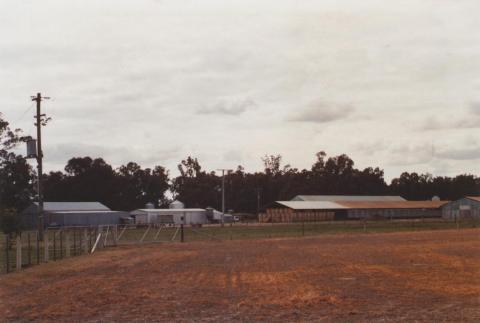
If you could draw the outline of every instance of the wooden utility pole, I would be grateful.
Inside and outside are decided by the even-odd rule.
[[[221,224],[222,228],[224,225],[225,205],[225,171],[232,171],[229,169],[219,169],[217,170],[222,171],[222,209]]]
[[[44,232],[44,215],[43,186],[42,188],[43,162],[42,140],[41,133],[41,127],[46,125],[50,118],[46,118],[46,114],[41,114],[41,101],[45,99],[49,99],[49,97],[42,97],[40,92],[36,94],[38,95],[32,97],[32,101],[36,101],[36,114],[35,118],[36,120],[35,125],[37,129],[37,153],[36,153],[38,180],[37,178],[38,201],[38,223],[39,239],[43,242]]]
[[[261,188],[256,188],[255,191],[256,189],[257,197],[257,216],[258,216],[260,209],[260,196]]]

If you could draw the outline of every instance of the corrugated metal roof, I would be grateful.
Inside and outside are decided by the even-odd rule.
[[[337,203],[351,209],[436,209],[450,202],[448,201],[432,201],[429,200],[425,201],[400,201],[370,202],[342,201]]]
[[[147,213],[180,213],[187,212],[185,213],[192,212],[203,212],[207,211],[205,209],[195,208],[191,208],[187,209],[138,209],[131,212],[130,213],[130,214]]]
[[[44,202],[44,210],[48,212],[63,211],[109,211],[111,210],[100,202]],[[38,202],[34,202],[35,205],[38,206]]]
[[[472,200],[480,202],[480,196],[467,196],[467,198]]]
[[[348,209],[436,209],[448,203],[448,201],[371,201],[340,201],[336,202],[326,201],[277,201],[276,203],[295,210],[325,210]]]
[[[371,196],[349,195],[296,195],[291,201],[329,201],[333,202],[342,201],[407,201],[400,196]]]
[[[344,206],[334,202],[328,201],[277,201],[276,203],[280,204],[292,209],[299,210],[324,210],[343,209],[348,208]]]
[[[58,214],[100,214],[112,214],[123,213],[128,214],[128,212],[118,211],[113,211],[107,210],[109,211],[98,210],[92,211],[88,211],[82,210],[84,211],[50,211],[51,213]]]

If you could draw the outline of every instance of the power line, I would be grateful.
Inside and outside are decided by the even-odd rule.
[[[14,123],[17,123],[22,120],[29,111],[34,107],[34,103],[32,103],[20,116],[19,118],[14,121]]]

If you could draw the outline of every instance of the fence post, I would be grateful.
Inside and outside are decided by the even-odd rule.
[[[6,263],[6,272],[8,273],[10,272],[9,259],[10,239],[9,234],[7,234],[5,235],[6,241],[6,249],[5,247],[6,257],[5,259]]]
[[[82,254],[82,252],[84,249],[85,248],[82,243],[82,232],[83,231],[79,230],[78,237],[79,244],[78,249],[78,254]],[[87,243],[86,240],[85,243]],[[76,253],[77,255],[77,252]]]
[[[47,262],[49,261],[49,244],[48,229],[45,229],[44,234],[44,261]]]
[[[118,234],[118,225],[115,225],[114,228],[113,232],[113,236],[114,246],[117,246]]]
[[[89,244],[88,246],[87,241],[89,238],[87,234],[87,229],[85,228],[83,233],[84,237],[84,251],[85,253],[89,253]]]
[[[63,227],[60,231],[59,235],[60,237],[60,259],[63,259]]]
[[[31,263],[31,247],[30,232],[27,233],[27,239],[28,237],[27,241],[28,251],[28,264],[30,267]]]
[[[108,245],[108,235],[110,230],[110,226],[108,225],[107,224],[107,228],[104,239],[103,246],[104,247],[106,248]],[[102,229],[102,234],[103,232],[103,227]]]
[[[183,222],[180,227],[181,231],[181,241],[183,244],[184,240],[184,227]]]
[[[67,231],[65,233],[65,249],[66,247],[65,253],[65,257],[70,257],[70,251],[71,253],[70,247],[71,249],[70,238],[70,233],[71,232]]]
[[[57,232],[53,231],[53,260],[56,261],[56,233]]]
[[[21,270],[22,266],[22,248],[21,233],[18,233],[16,237],[16,271],[17,271]]]
[[[78,230],[74,229],[73,232],[73,255],[75,256],[77,255],[76,236],[76,231]]]
[[[40,264],[40,246],[39,233],[40,232],[36,231],[36,247],[37,265]]]

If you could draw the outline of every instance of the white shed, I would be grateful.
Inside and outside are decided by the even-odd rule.
[[[204,224],[208,223],[208,221],[205,209],[139,209],[131,212],[130,214],[135,217],[135,223],[138,224],[162,223],[179,224],[185,224],[189,225],[196,224]]]

